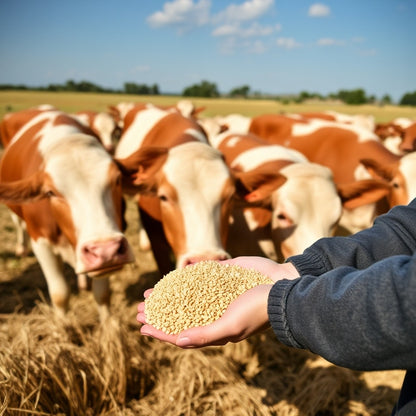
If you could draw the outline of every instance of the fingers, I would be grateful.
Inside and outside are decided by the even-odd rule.
[[[174,334],[167,334],[162,331],[155,328],[150,325],[144,324],[140,329],[141,334],[144,335],[152,337],[162,341],[170,343],[174,345],[176,345],[176,343],[178,336]]]
[[[176,345],[182,348],[198,348],[206,346],[212,346],[225,345],[229,340],[227,335],[227,331],[224,333],[219,320],[212,324],[201,327],[192,328],[184,331],[179,334],[176,341]]]
[[[145,290],[143,294],[145,298],[148,298],[153,290],[153,288],[151,288],[146,290]]]
[[[145,302],[139,303],[137,308],[138,312],[136,316],[136,320],[144,325],[140,329],[141,335],[149,336],[178,346],[182,348],[197,348],[210,345],[225,345],[228,341],[226,337],[228,331],[227,330],[227,326],[220,320],[213,324],[201,327],[196,327],[183,331],[179,334],[167,334],[146,323],[145,306]]]

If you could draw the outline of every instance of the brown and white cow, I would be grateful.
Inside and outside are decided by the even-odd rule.
[[[248,130],[272,143],[284,145],[301,152],[311,161],[328,167],[332,170],[337,186],[357,180],[364,180],[363,185],[368,186],[367,180],[371,177],[375,179],[373,192],[366,192],[360,200],[356,199],[353,204],[344,204],[344,214],[340,224],[353,233],[371,225],[376,216],[387,211],[390,207],[400,204],[408,204],[416,195],[416,153],[410,153],[401,157],[391,152],[383,145],[375,134],[367,129],[354,126],[342,125],[321,120],[302,121],[279,115],[262,115],[252,119]]]
[[[124,130],[115,153],[117,157],[135,159],[140,167],[137,172],[135,184],[141,188],[138,200],[141,221],[150,239],[154,256],[160,272],[164,275],[175,267],[172,262],[171,251],[175,255],[177,268],[206,259],[224,259],[230,257],[224,248],[228,226],[229,211],[232,197],[235,189],[233,180],[220,152],[209,145],[205,133],[195,121],[182,115],[176,109],[166,110],[161,108],[139,105],[127,113],[124,120]]]
[[[227,131],[210,138],[211,144],[223,153],[226,161],[236,176],[239,187],[245,190],[244,200],[234,205],[227,244],[227,249],[232,256],[245,255],[264,255],[275,260],[282,261],[289,256],[300,253],[319,238],[332,236],[342,214],[342,204],[330,170],[326,167],[309,162],[301,153],[283,146],[270,144],[251,134],[235,134]]]
[[[95,136],[88,134],[89,130],[68,115],[56,110],[38,111],[28,110],[9,115],[2,123],[1,131],[8,131],[11,138],[5,148],[0,164],[0,200],[25,222],[33,250],[44,274],[52,303],[60,313],[67,310],[70,292],[63,273],[63,261],[72,266],[77,274],[88,273],[93,279],[92,289],[102,319],[107,315],[110,295],[108,274],[135,260],[131,248],[122,231],[124,227],[124,202],[122,192],[122,170],[128,183],[129,167],[113,160]]]
[[[375,133],[364,127],[337,123],[316,119],[309,120],[296,117],[274,114],[265,114],[251,118],[238,115],[234,115],[223,117],[216,121],[240,132],[251,132],[274,144],[280,144],[302,152],[312,162],[329,167],[333,172],[335,182],[338,188],[358,179],[363,190],[361,197],[343,202],[344,209],[340,224],[344,232],[354,233],[371,225],[375,217],[384,212],[390,207],[400,203],[407,204],[416,194],[412,168],[415,155],[407,155],[404,159],[386,149]]]
[[[83,124],[90,127],[94,133],[98,136],[106,150],[111,154],[113,154],[117,143],[121,134],[121,128],[111,113],[84,110],[70,115]]]

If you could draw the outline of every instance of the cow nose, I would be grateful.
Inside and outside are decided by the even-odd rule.
[[[104,267],[114,264],[120,263],[127,259],[128,255],[128,244],[125,237],[118,237],[110,240],[89,242],[84,244],[81,249],[82,260],[87,269],[90,270],[98,269]]]
[[[189,257],[183,260],[182,267],[185,267],[189,265],[195,264],[201,261],[205,261],[209,260],[218,261],[229,259],[230,257],[228,254],[225,253],[221,254],[208,256],[204,255],[198,256]]]

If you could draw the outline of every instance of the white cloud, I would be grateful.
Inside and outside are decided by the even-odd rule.
[[[318,40],[317,43],[320,46],[340,46],[345,45],[345,42],[341,40],[337,40],[332,38],[322,38]]]
[[[246,28],[242,28],[239,23],[227,24],[217,27],[212,33],[213,36],[236,36],[245,38],[250,37],[268,36],[272,34],[281,30],[281,25],[277,24],[274,26],[263,26],[257,23],[258,22],[253,22],[250,26]]]
[[[288,38],[280,37],[282,38],[278,38],[276,42],[278,46],[287,49],[292,49],[297,48],[303,46],[293,38]]]
[[[267,49],[263,42],[259,40],[246,40],[242,41],[236,37],[227,37],[222,40],[220,46],[220,50],[221,54],[226,55],[230,55],[234,54],[237,50],[241,50],[249,54],[257,54],[257,55],[265,53]]]
[[[184,30],[194,26],[199,26],[209,23],[210,15],[211,0],[200,0],[196,3],[191,0],[174,0],[171,2],[166,2],[163,6],[163,10],[155,12],[146,19],[149,25],[155,28],[165,26],[179,26]]]
[[[220,22],[221,21],[243,21],[252,20],[256,19],[266,13],[274,4],[274,0],[248,0],[243,3],[238,5],[234,4],[229,5],[225,10],[219,13],[214,17],[214,21]]]
[[[330,15],[330,8],[327,6],[321,3],[316,3],[312,5],[311,5],[308,12],[308,15],[312,17],[325,17],[329,15]]]

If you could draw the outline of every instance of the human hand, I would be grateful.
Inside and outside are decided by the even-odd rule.
[[[143,324],[140,330],[142,334],[176,345],[182,348],[197,348],[206,346],[223,345],[229,342],[238,342],[252,335],[265,329],[269,326],[267,307],[268,296],[273,284],[268,285],[260,285],[246,291],[231,303],[221,318],[209,325],[192,328],[183,331],[176,335],[167,334],[146,323],[145,308],[145,302],[141,302],[138,306],[137,320]],[[145,299],[150,295],[152,288],[144,292]]]
[[[254,269],[258,271],[264,275],[269,277],[275,282],[279,280],[286,279],[292,280],[300,276],[295,267],[290,263],[278,263],[270,259],[264,257],[256,256],[242,256],[222,261],[220,263],[226,263],[234,265],[238,265],[245,268],[250,269]]]

